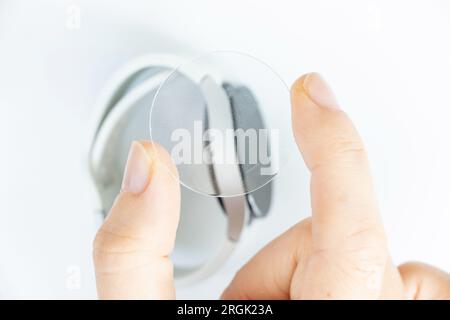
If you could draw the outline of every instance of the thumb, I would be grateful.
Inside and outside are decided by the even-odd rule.
[[[94,261],[98,294],[101,299],[173,299],[175,295],[173,280],[173,267],[169,257],[174,245],[179,218],[180,200],[180,193],[176,168],[166,151],[162,147],[150,142],[139,141],[132,143],[129,153],[121,190],[114,203],[107,218],[97,234],[94,244]]]
[[[390,261],[387,245],[387,239],[382,225],[372,181],[368,159],[362,140],[351,120],[340,107],[331,89],[319,74],[311,73],[297,79],[292,88],[292,121],[295,140],[311,173],[312,241],[311,256],[304,272],[302,286],[298,286],[292,291],[300,297],[315,298],[319,297],[344,298],[378,298],[382,293],[382,287],[386,284],[400,292],[401,284],[399,274]]]

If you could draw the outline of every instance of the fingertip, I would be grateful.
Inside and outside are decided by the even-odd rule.
[[[123,185],[121,191],[116,198],[112,207],[102,228],[118,234],[126,234],[132,237],[140,237],[148,242],[138,244],[160,246],[155,252],[163,251],[168,252],[172,249],[176,230],[178,226],[180,205],[180,189],[176,167],[165,149],[153,141],[140,140],[132,142],[123,180]]]
[[[326,109],[340,109],[340,107],[336,97],[332,89],[322,75],[316,72],[312,72],[304,75],[297,79],[293,84],[291,90],[291,94],[293,106],[300,106],[304,105]],[[303,97],[307,99],[299,99]],[[311,103],[305,103],[306,101]]]
[[[152,164],[153,162],[143,145],[138,142],[134,141],[131,145],[128,154],[128,156],[123,176],[121,188],[121,193],[126,193],[139,194],[143,192],[146,188],[151,178]]]
[[[96,270],[97,286],[100,298],[174,298],[173,273],[173,267],[169,258],[175,243],[176,231],[178,226],[180,205],[180,191],[177,179],[177,170],[167,151],[159,145],[151,141],[140,140],[132,142],[125,171],[122,189],[115,201],[104,223],[98,232],[94,241],[94,265]],[[124,288],[123,283],[128,283]]]
[[[308,76],[309,74],[307,73],[297,78],[291,86],[290,92],[291,94],[291,100],[294,102],[296,102],[301,94],[305,94],[305,90],[303,85],[305,80]]]
[[[174,162],[172,158],[166,149],[158,143],[150,140],[138,140],[133,143],[138,143],[142,145],[151,159],[156,162],[164,165],[164,166],[171,174],[174,178],[178,180],[179,176],[178,175],[178,171]]]
[[[304,91],[303,83],[305,80],[307,76],[308,78],[309,73],[306,73],[304,74],[295,80],[291,87],[291,96],[295,97],[298,94],[303,91]]]

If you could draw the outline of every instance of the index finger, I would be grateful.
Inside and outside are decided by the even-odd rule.
[[[320,273],[320,277],[308,277],[312,290],[322,290],[318,296],[329,295],[339,297],[347,297],[358,292],[359,297],[371,297],[371,290],[365,291],[369,288],[380,290],[384,272],[389,260],[385,236],[379,214],[367,156],[363,143],[355,127],[349,118],[340,108],[330,88],[318,74],[312,73],[299,78],[292,87],[291,95],[292,103],[292,120],[294,135],[298,146],[311,173],[312,237],[312,255],[310,263],[311,272]],[[320,284],[327,283],[326,288]],[[376,283],[370,284],[374,278]]]

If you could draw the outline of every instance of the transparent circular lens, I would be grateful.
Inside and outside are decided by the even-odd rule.
[[[152,140],[162,145],[171,155],[178,168],[180,182],[186,187],[201,194],[224,197],[242,195],[255,191],[266,185],[278,174],[288,157],[288,147],[292,142],[289,107],[289,91],[285,83],[268,65],[249,55],[231,51],[216,51],[195,58],[176,68],[160,86],[153,99],[150,115],[150,134]]]

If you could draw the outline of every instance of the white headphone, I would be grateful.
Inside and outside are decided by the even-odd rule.
[[[107,213],[120,189],[123,170],[126,161],[127,151],[132,140],[149,138],[149,124],[150,102],[154,98],[160,87],[176,70],[183,60],[178,57],[165,55],[161,56],[152,55],[136,59],[125,66],[114,75],[101,93],[96,106],[96,124],[92,133],[88,159],[90,173],[98,195],[99,205],[104,217]],[[217,270],[228,258],[238,242],[246,224],[250,223],[252,219],[265,216],[269,211],[272,195],[272,184],[269,179],[262,181],[260,177],[243,165],[228,166],[214,165],[197,169],[195,173],[203,183],[202,188],[214,189],[217,194],[236,195],[224,197],[213,197],[196,194],[187,188],[182,188],[182,218],[197,208],[183,206],[183,202],[187,197],[205,203],[220,215],[226,217],[226,227],[220,247],[213,255],[189,267],[179,267],[175,262],[175,277],[177,284],[191,284],[207,277]],[[205,110],[189,110],[189,114],[196,114],[202,117],[207,116],[208,127],[224,130],[229,128],[256,129],[264,128],[264,122],[258,108],[258,103],[247,88],[241,85],[227,84],[218,85],[210,75],[200,69],[177,74],[181,84],[188,94],[190,86],[202,95],[196,98],[204,100]],[[152,132],[164,129],[151,127]],[[180,103],[180,109],[187,105]],[[246,190],[255,190],[247,194]]]

